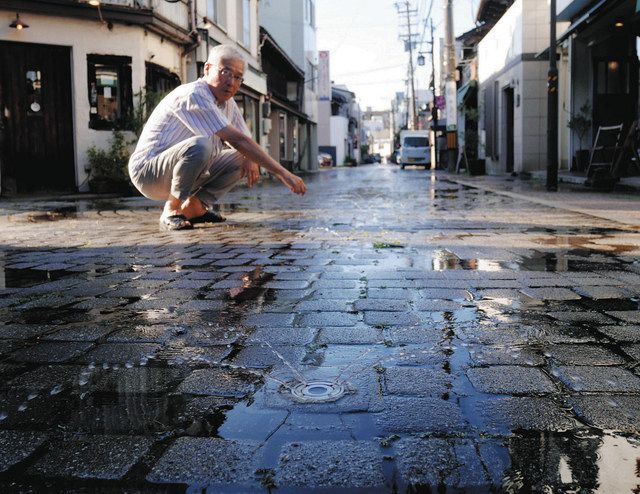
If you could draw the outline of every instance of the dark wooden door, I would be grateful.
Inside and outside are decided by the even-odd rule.
[[[19,193],[40,190],[69,190],[75,188],[75,174],[72,125],[70,47],[4,42],[0,42],[0,117],[2,121],[0,127],[2,152],[0,162],[3,193]]]
[[[510,173],[514,171],[514,92],[513,88],[506,88],[504,91],[505,110],[506,114],[505,125],[506,161],[506,172]]]

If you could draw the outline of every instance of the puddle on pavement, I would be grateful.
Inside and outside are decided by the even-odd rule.
[[[33,269],[24,269],[4,267],[0,263],[0,290],[8,288],[24,288],[39,284],[58,280],[65,277],[78,274],[65,270],[53,270],[53,271]]]
[[[29,213],[27,215],[27,220],[30,222],[47,222],[64,220],[69,219],[75,219],[79,216],[78,206],[69,206],[54,209],[47,211],[41,211]]]

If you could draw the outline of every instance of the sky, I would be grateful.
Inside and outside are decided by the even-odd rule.
[[[355,94],[363,110],[370,106],[375,110],[389,109],[396,92],[405,91],[409,60],[409,53],[404,51],[404,44],[399,38],[400,33],[406,33],[406,15],[399,15],[394,4],[399,3],[402,10],[405,3],[392,0],[316,0],[317,49],[330,51],[330,71],[332,81],[336,84],[344,84]],[[412,31],[417,30],[420,39],[430,40],[430,28],[424,29],[430,6],[434,25],[436,38],[444,36],[444,12],[445,0],[410,0],[410,7],[418,10]],[[454,32],[456,36],[473,28],[479,0],[454,0]],[[415,70],[415,89],[427,89],[432,67],[428,64]],[[419,51],[428,51],[431,45],[424,43]],[[425,57],[429,63],[430,55],[425,53]],[[414,60],[418,56],[414,51]]]

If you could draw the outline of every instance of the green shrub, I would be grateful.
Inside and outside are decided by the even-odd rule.
[[[129,147],[123,132],[116,130],[112,135],[109,143],[109,147],[105,150],[92,146],[87,151],[89,168],[90,166],[89,185],[90,189],[95,192],[122,192],[131,188],[131,184],[128,173]]]

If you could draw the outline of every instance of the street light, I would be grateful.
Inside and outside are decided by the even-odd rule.
[[[546,188],[549,191],[558,191],[558,72],[556,62],[556,0],[550,0],[550,36],[549,59],[548,81],[547,85],[548,91],[547,148],[547,165]]]

